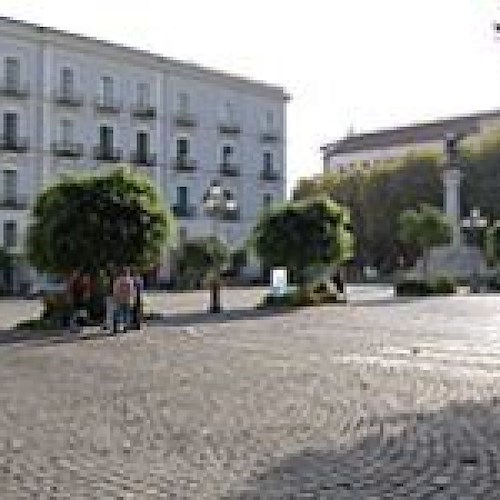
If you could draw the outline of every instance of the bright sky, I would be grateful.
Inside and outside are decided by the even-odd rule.
[[[314,0],[302,1],[254,0],[247,2],[228,0],[136,1],[108,0],[0,0],[0,14],[124,44],[284,86],[293,97],[288,110],[288,173],[292,185],[299,177],[321,172],[320,145],[343,135],[351,125],[355,131],[365,131],[418,121],[500,107],[500,38],[494,36],[492,22],[500,19],[500,0]]]

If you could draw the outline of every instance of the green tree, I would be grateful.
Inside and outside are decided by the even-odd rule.
[[[450,241],[451,233],[451,226],[445,215],[438,209],[426,204],[421,204],[417,210],[407,210],[401,213],[399,220],[399,238],[403,243],[422,255],[423,268],[424,276],[427,276],[429,251],[431,247],[444,244]]]
[[[119,169],[107,175],[76,178],[68,177],[40,194],[33,210],[33,221],[28,231],[28,256],[31,263],[40,270],[64,277],[76,269],[96,277],[99,270],[111,264],[118,267],[132,265],[144,270],[158,263],[163,247],[169,236],[173,218],[163,208],[153,185],[147,178]]]
[[[398,240],[398,219],[401,212],[407,209],[416,209],[420,202],[438,206],[442,200],[442,166],[437,153],[423,152],[418,155],[409,155],[400,161],[382,163],[374,170],[356,170],[346,173],[330,174],[300,181],[294,193],[294,199],[310,199],[321,195],[326,196],[344,206],[349,208],[354,236],[357,244],[355,258],[358,262],[376,267],[383,271],[390,271],[397,266],[399,256],[405,251]],[[405,255],[411,259],[412,255]]]
[[[344,262],[352,257],[353,239],[349,227],[349,216],[348,211],[337,204],[325,198],[291,202],[263,214],[254,231],[253,244],[257,254],[266,267],[287,267],[291,272],[303,292],[310,283],[313,273],[317,268],[326,267]]]
[[[178,271],[181,277],[187,286],[192,287],[196,282],[200,282],[208,278],[212,278],[220,273],[223,267],[227,264],[229,257],[229,253],[227,247],[215,237],[193,239],[185,242],[180,249],[177,262]]]
[[[13,257],[7,250],[0,246],[0,293],[4,284],[5,274],[7,269],[13,264]]]

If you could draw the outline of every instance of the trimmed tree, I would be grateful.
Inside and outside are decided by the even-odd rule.
[[[254,231],[253,244],[257,254],[266,267],[287,267],[295,277],[300,290],[304,293],[315,275],[315,270],[342,263],[351,258],[353,247],[353,239],[350,231],[348,211],[336,203],[325,198],[291,202],[263,214]]]
[[[428,265],[429,251],[431,247],[441,245],[449,242],[451,237],[451,226],[446,216],[437,208],[427,204],[421,204],[417,210],[407,210],[401,213],[399,220],[399,237],[402,243],[408,247],[409,251],[422,255],[423,272],[426,278],[428,271]]]
[[[219,274],[229,259],[229,253],[226,246],[216,238],[212,237],[193,239],[185,242],[180,249],[177,265],[178,270],[181,276],[189,286],[193,286],[194,283],[203,281],[212,275]]]
[[[66,177],[59,183],[48,188],[40,194],[33,210],[33,222],[29,228],[27,242],[29,260],[38,270],[65,277],[75,270],[95,276],[109,265],[117,267],[132,266],[145,270],[157,264],[169,235],[173,219],[170,214],[163,208],[153,184],[147,178],[119,169],[107,175],[77,178]]]

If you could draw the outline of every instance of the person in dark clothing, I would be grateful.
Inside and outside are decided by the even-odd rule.
[[[132,311],[132,315],[131,328],[137,330],[141,329],[142,309],[142,293],[144,286],[143,281],[139,273],[135,272],[133,276],[134,288],[134,301]]]
[[[344,287],[344,283],[342,278],[342,274],[340,268],[336,270],[336,271],[332,278],[332,282],[336,285],[337,293],[343,296],[345,288]]]

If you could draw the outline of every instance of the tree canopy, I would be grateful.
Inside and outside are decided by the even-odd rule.
[[[158,263],[163,248],[172,227],[172,216],[163,208],[152,182],[145,177],[130,173],[121,168],[105,176],[66,177],[60,183],[50,186],[39,195],[33,210],[33,222],[29,228],[27,242],[29,260],[37,269],[59,275],[65,275],[75,270],[93,273],[111,264],[119,267],[129,265],[145,269]]]
[[[309,280],[308,272],[316,267],[329,266],[341,263],[349,259],[352,255],[353,241],[352,235],[349,229],[349,212],[336,203],[324,198],[291,202],[263,214],[254,231],[253,245],[258,255],[267,267],[286,267],[296,276],[299,284],[304,284]]]
[[[313,179],[304,179],[300,181],[294,193],[294,199],[306,199],[324,195],[350,209],[353,230],[357,244],[356,259],[361,263],[375,266],[383,271],[390,271],[397,266],[399,256],[408,251],[408,247],[401,244],[398,235],[398,222],[400,214],[407,209],[417,209],[420,204],[427,204],[438,207],[443,207],[443,195],[442,172],[444,164],[444,157],[443,153],[429,151],[412,154],[394,163],[382,163],[377,169],[364,171],[359,170],[345,173],[326,174]],[[462,214],[466,214],[474,207],[479,207],[490,222],[500,219],[500,135],[496,132],[475,142],[465,140],[460,147],[460,165],[464,175],[461,188]],[[416,256],[411,254],[405,255],[408,260]]]
[[[190,285],[196,282],[206,279],[211,273],[218,274],[229,259],[229,252],[227,247],[215,237],[202,238],[192,239],[184,242],[180,249],[177,262],[177,268],[182,279]]]
[[[441,245],[450,242],[451,232],[451,227],[449,222],[444,214],[439,209],[426,204],[421,204],[417,210],[406,210],[400,215],[399,222],[399,237],[403,244],[407,245],[417,253],[423,255],[424,259],[424,274],[427,269],[427,250],[434,246]]]

